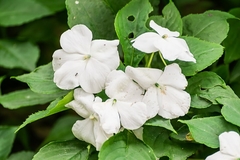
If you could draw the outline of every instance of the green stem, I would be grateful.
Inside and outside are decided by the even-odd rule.
[[[167,66],[167,65],[163,57],[161,52],[159,50],[159,55],[164,65]]]
[[[151,67],[151,63],[153,59],[154,55],[154,51],[152,54],[151,52],[150,58],[148,60],[147,65],[146,63],[145,67],[150,68]]]

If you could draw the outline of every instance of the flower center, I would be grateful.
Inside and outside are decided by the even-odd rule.
[[[163,94],[166,94],[166,87],[163,85],[161,85],[157,83],[153,84],[158,88],[160,89]]]
[[[164,39],[168,38],[168,36],[169,35],[165,34],[161,37]]]
[[[86,60],[90,59],[91,55],[84,55],[83,59]]]
[[[91,114],[89,117],[89,119],[94,120],[95,118],[94,114]]]
[[[118,101],[116,99],[113,99],[112,105],[113,105]]]

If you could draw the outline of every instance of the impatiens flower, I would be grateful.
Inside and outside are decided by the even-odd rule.
[[[119,40],[114,40],[110,41],[106,40],[92,40],[92,32],[84,25],[76,25],[70,30],[68,30],[61,35],[60,42],[62,49],[56,50],[53,55],[53,59],[52,63],[54,71],[54,81],[59,88],[64,89],[72,89],[80,85],[86,92],[93,93],[97,93],[101,91],[104,87],[105,81],[107,76],[110,72],[118,67],[120,62],[117,47],[119,43]]]
[[[86,92],[79,88],[78,88],[74,90],[74,100],[67,104],[66,107],[72,108],[74,110],[82,117],[86,119],[82,120],[78,120],[74,125],[73,124],[72,131],[75,137],[79,139],[87,142],[91,144],[96,147],[97,150],[101,150],[100,149],[102,145],[112,134],[107,134],[101,127],[98,115],[94,112],[92,107],[94,103],[101,102],[101,99],[98,97],[94,98],[94,95]]]
[[[144,33],[133,40],[133,47],[143,52],[148,53],[152,53],[158,51],[160,51],[163,57],[164,58],[170,61],[173,61],[177,59],[184,61],[196,62],[195,58],[194,58],[192,53],[191,53],[185,40],[180,38],[176,38],[181,34],[178,32],[173,32],[166,28],[164,28],[158,25],[152,20],[150,22],[150,27],[156,31],[158,33],[152,32],[150,32]]]
[[[166,66],[164,71],[158,69],[148,68],[134,68],[130,66],[126,66],[126,74],[139,84],[140,86],[146,90],[146,92],[143,98],[143,102],[149,106],[153,108],[158,108],[158,114],[164,118],[171,119],[181,116],[185,115],[188,111],[190,107],[190,103],[191,99],[189,94],[183,90],[187,87],[187,81],[185,77],[181,72],[179,65],[175,63],[170,65]]]
[[[109,75],[107,79],[106,86],[106,94],[111,98],[106,101],[101,103],[94,103],[93,108],[95,112],[99,115],[101,125],[105,132],[109,134],[119,132],[121,125],[126,129],[134,130],[140,127],[145,123],[148,118],[147,108],[145,103],[138,101],[142,99],[143,89],[129,78],[127,76],[124,72],[120,71],[112,71]]]
[[[212,155],[209,156],[205,159],[208,160],[239,160],[240,158],[240,138],[239,134],[233,131],[229,131],[231,132],[224,132],[219,135],[220,147],[220,151],[217,152]]]

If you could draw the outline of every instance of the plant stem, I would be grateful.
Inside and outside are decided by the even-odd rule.
[[[162,54],[159,50],[159,55],[164,65],[167,66],[167,65],[163,57],[162,58]]]
[[[148,60],[147,65],[146,63],[145,67],[150,68],[151,67],[151,63],[153,59],[154,55],[154,51],[152,54],[151,52],[150,58]]]

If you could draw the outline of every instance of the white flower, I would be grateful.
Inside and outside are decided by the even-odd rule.
[[[190,107],[190,103],[191,99],[189,94],[183,90],[187,87],[187,81],[185,77],[181,72],[180,67],[176,63],[166,66],[164,72],[158,69],[148,68],[135,68],[128,66],[126,68],[126,74],[139,84],[143,88],[147,91],[144,96],[143,101],[148,107],[150,106],[153,108],[158,108],[158,114],[164,118],[171,119],[181,116],[185,115],[188,111]]]
[[[107,76],[110,72],[118,67],[120,62],[118,54],[117,47],[119,43],[119,40],[108,41],[106,40],[92,40],[92,32],[84,25],[76,25],[70,30],[68,30],[61,35],[60,42],[62,49],[56,50],[53,55],[53,59],[52,63],[54,71],[54,81],[59,88],[64,89],[72,89],[80,85],[86,92],[93,93],[98,93],[104,88],[104,84]]]
[[[111,98],[106,101],[101,103],[94,103],[93,108],[94,110],[99,116],[101,124],[105,132],[109,134],[119,132],[121,124],[124,128],[132,130],[137,129],[143,125],[149,117],[147,109],[146,104],[140,101],[143,97],[143,89],[137,84],[130,79],[124,72],[120,71],[112,71],[109,75],[107,79],[106,86],[106,94]]]
[[[156,31],[158,33],[152,32],[150,32],[144,33],[133,40],[133,47],[143,52],[148,53],[152,53],[158,51],[160,51],[163,57],[169,61],[173,61],[177,59],[184,61],[187,61],[196,62],[195,58],[194,58],[192,53],[191,53],[185,40],[177,37],[180,35],[179,32],[173,32],[166,28],[164,28],[158,25],[152,20],[150,22],[150,27]]]
[[[101,150],[100,149],[102,145],[112,134],[107,134],[102,128],[100,124],[98,115],[94,112],[92,107],[94,103],[101,102],[101,99],[98,97],[94,98],[94,95],[86,92],[83,90],[79,88],[78,88],[74,90],[74,100],[67,104],[66,107],[72,108],[74,110],[82,117],[86,119],[82,120],[78,120],[74,125],[73,124],[72,131],[75,137],[81,140],[83,140],[91,144],[96,147],[97,150]]]
[[[231,132],[224,132],[219,135],[220,147],[220,151],[217,152],[207,157],[206,160],[236,160],[240,159],[240,138],[239,134],[233,131],[229,131]]]

